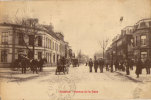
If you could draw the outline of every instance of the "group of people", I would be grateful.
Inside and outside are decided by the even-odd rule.
[[[19,60],[18,58],[14,63],[14,67],[21,68],[21,69],[22,74],[25,74],[27,70],[27,68],[31,68],[30,69],[33,73],[37,73],[38,75],[38,70],[40,73],[43,69],[43,65],[46,61],[47,60],[40,58],[42,59],[30,59],[25,55],[21,55]]]
[[[90,72],[92,72],[92,68],[94,65],[94,69],[96,73],[97,71],[99,66],[100,70],[100,73],[103,73],[104,62],[103,59],[101,59],[97,60],[95,56],[94,61],[92,61],[91,57],[90,60],[88,64],[90,69]]]
[[[113,69],[115,69],[115,71],[122,71],[126,72],[126,75],[130,75],[130,70],[131,70],[135,69],[132,67],[136,66],[136,68],[135,72],[137,76],[138,79],[139,77],[139,75],[142,74],[142,69],[145,68],[146,70],[146,74],[150,74],[151,62],[151,60],[147,59],[143,62],[141,59],[138,59],[135,61],[131,59],[121,60],[115,60],[114,62],[112,61],[108,62],[102,59],[103,58],[99,59],[96,59],[96,57],[94,57],[94,61],[93,62],[91,57],[88,63],[85,64],[88,65],[89,65],[90,72],[92,72],[93,65],[94,67],[94,71],[97,72],[98,68],[100,69],[100,73],[103,73],[103,68],[106,67],[106,71],[109,71],[109,68],[112,73],[113,71]],[[114,68],[112,67],[116,67]]]

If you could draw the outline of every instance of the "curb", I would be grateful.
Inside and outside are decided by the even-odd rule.
[[[122,73],[118,72],[115,72],[121,75],[126,77],[135,82],[138,82],[143,83],[143,81],[138,80],[131,77]]]

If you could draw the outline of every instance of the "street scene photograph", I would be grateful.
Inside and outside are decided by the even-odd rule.
[[[0,100],[124,100],[139,100],[151,100],[151,23],[151,0],[20,0],[0,0]]]

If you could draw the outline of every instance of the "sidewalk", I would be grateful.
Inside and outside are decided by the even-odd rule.
[[[146,74],[146,69],[144,69],[146,68],[142,69],[142,75],[141,73],[138,79],[135,73],[136,69],[136,67],[133,67],[133,70],[130,70],[130,75],[126,75],[126,72],[120,71],[115,71],[118,73],[129,78],[130,79],[137,82],[151,82],[151,74]]]
[[[44,67],[43,70],[43,72],[39,72],[38,74],[34,73],[33,75],[33,72],[31,70],[27,69],[26,74],[22,74],[21,71],[21,69],[14,71],[10,69],[12,68],[0,68],[0,80],[2,80],[6,81],[4,80],[9,81],[14,81],[18,80],[23,81],[36,78],[37,77],[45,75],[51,73],[49,72],[54,72],[56,68],[57,67]]]

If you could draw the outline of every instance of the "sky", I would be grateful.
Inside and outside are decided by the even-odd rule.
[[[113,38],[114,37],[118,34],[120,34],[121,29],[127,26],[131,26],[133,25],[138,21],[144,18],[151,18],[151,0],[43,0],[25,1],[21,0],[23,1],[10,1],[4,2],[0,1],[0,21],[4,20],[13,19],[17,17],[27,17],[25,16],[39,18],[39,22],[42,24],[50,24],[50,23],[54,26],[54,30],[57,31],[64,33],[65,41],[68,41],[74,52],[77,54],[79,50],[90,57],[93,57],[94,53],[97,52],[102,52],[101,45],[100,47],[99,41],[101,42],[104,40],[109,39],[109,41],[108,46],[109,46]],[[120,22],[120,19],[123,15],[123,20],[124,21]]]

